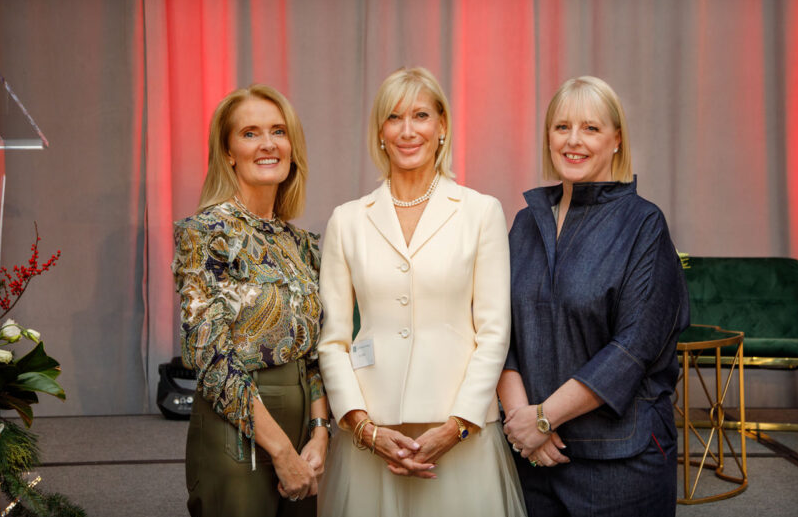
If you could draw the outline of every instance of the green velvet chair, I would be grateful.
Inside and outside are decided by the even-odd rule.
[[[715,325],[725,329],[744,332],[744,352],[746,365],[798,369],[798,260],[786,258],[746,258],[690,257],[685,272],[689,293],[692,324]],[[734,349],[723,349],[724,355],[733,355]]]

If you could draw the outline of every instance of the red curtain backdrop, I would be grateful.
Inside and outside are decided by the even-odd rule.
[[[362,142],[372,97],[383,78],[399,66],[425,65],[439,77],[451,100],[456,174],[460,182],[501,199],[509,223],[523,204],[522,191],[539,185],[540,123],[550,96],[565,78],[586,74],[601,76],[613,85],[624,101],[630,121],[634,162],[642,194],[659,204],[669,219],[674,240],[681,250],[704,255],[798,255],[798,107],[789,92],[798,90],[796,67],[785,67],[786,145],[785,196],[778,197],[778,166],[765,143],[775,135],[764,104],[779,90],[766,92],[766,37],[762,30],[767,12],[760,3],[744,0],[652,3],[558,1],[537,3],[515,0],[495,4],[479,0],[450,2],[402,1],[325,3],[311,7],[281,0],[147,2],[145,12],[147,72],[147,338],[150,376],[157,362],[175,353],[176,304],[167,264],[172,256],[171,221],[192,213],[204,172],[208,120],[217,101],[232,88],[259,81],[274,85],[293,100],[307,128],[312,166],[308,212],[301,222],[320,232],[334,206],[373,189],[375,172]],[[797,37],[787,30],[786,61],[796,63]],[[788,19],[796,21],[796,7],[788,4]]]

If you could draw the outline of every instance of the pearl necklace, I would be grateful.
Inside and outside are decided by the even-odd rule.
[[[436,173],[426,192],[421,196],[410,201],[402,201],[393,196],[391,189],[391,180],[387,178],[387,184],[389,191],[391,194],[391,198],[394,205],[400,207],[412,207],[420,204],[428,200],[435,189],[438,183],[441,174]]]

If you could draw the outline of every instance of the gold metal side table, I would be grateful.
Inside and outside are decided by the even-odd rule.
[[[678,382],[674,407],[683,419],[683,453],[679,461],[683,466],[684,484],[683,498],[677,499],[679,504],[695,504],[715,501],[732,497],[744,491],[748,487],[746,452],[743,356],[743,332],[726,330],[711,325],[691,325],[679,338],[677,347],[683,367],[681,376],[682,396],[680,401]],[[690,419],[690,396],[689,385],[691,369],[695,372],[710,405],[708,426],[710,431],[706,440],[696,430],[698,423]],[[705,469],[713,470],[717,477],[737,486],[728,491],[704,497],[695,497],[699,480]],[[724,405],[735,370],[738,377],[740,422],[726,422]],[[698,358],[705,352],[714,355],[714,395],[707,385],[698,365]],[[721,365],[721,347],[736,346],[736,352],[728,369],[728,374],[724,380],[724,370]],[[700,461],[690,459],[690,439],[692,433],[704,447]],[[739,454],[735,449],[727,431],[732,428],[738,428],[740,436]],[[729,475],[724,471],[730,459],[736,464],[741,476]],[[691,467],[698,467],[691,485]],[[713,440],[717,448],[712,450]]]

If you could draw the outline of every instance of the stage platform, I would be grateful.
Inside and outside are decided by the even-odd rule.
[[[188,513],[185,508],[184,451],[188,421],[169,421],[158,415],[87,417],[36,417],[32,430],[39,435],[43,464],[38,470],[43,479],[40,485],[44,490],[61,492],[85,508],[89,517],[186,517]],[[798,500],[798,432],[767,432],[767,436],[784,448],[767,447],[754,439],[747,439],[749,480],[749,488],[737,497],[712,503],[677,507],[677,516],[727,517],[731,515],[766,515],[770,517],[795,517]],[[705,474],[706,489],[711,490],[717,483],[711,472]],[[691,449],[698,453],[698,445],[691,442]]]

